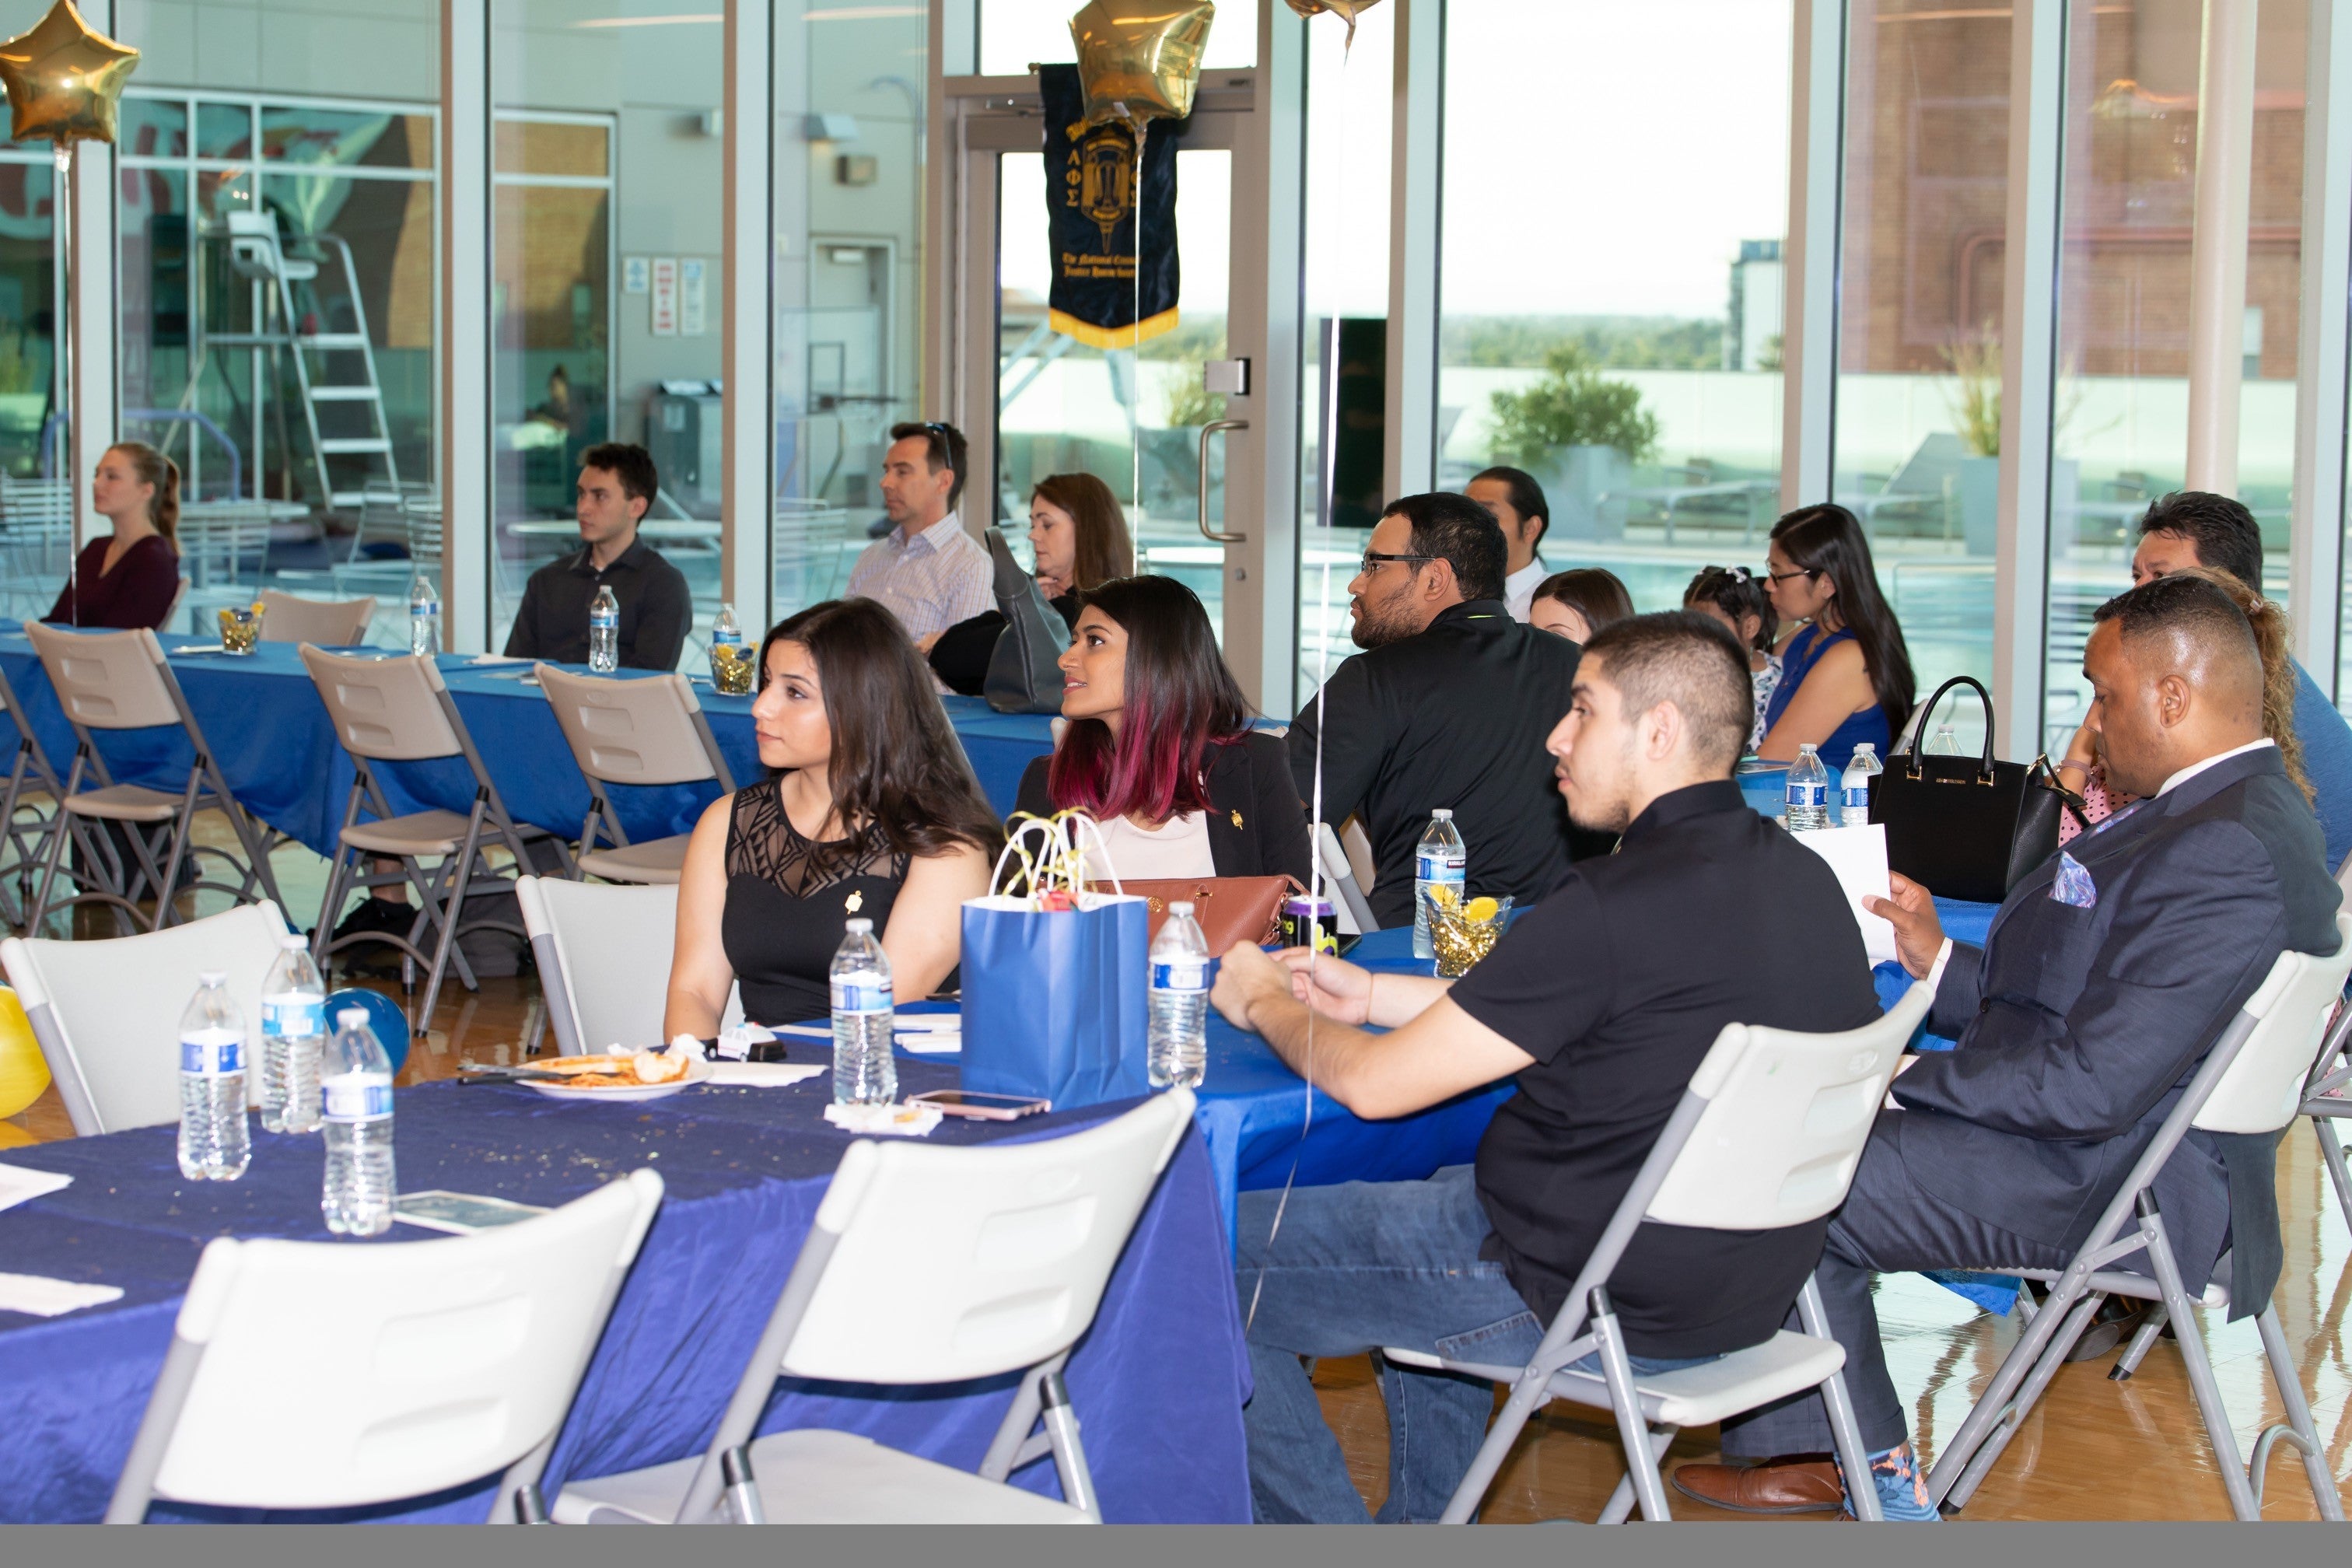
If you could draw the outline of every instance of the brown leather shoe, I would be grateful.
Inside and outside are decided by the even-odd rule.
[[[1843,1489],[1839,1468],[1830,1456],[1788,1456],[1750,1467],[1718,1464],[1685,1464],[1668,1478],[1679,1492],[1709,1506],[1743,1513],[1776,1515],[1838,1511],[1843,1505]]]

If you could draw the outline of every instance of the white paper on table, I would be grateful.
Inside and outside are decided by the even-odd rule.
[[[47,1318],[118,1300],[125,1293],[120,1287],[79,1284],[45,1277],[0,1272],[0,1310],[19,1312]]]
[[[71,1175],[44,1172],[18,1166],[0,1164],[0,1211],[62,1189],[71,1184]]]
[[[1884,824],[1873,824],[1797,832],[1790,837],[1822,858],[1836,875],[1858,924],[1871,963],[1897,961],[1898,955],[1893,926],[1885,919],[1867,911],[1861,901],[1864,896],[1890,899],[1891,889]]]
[[[471,667],[482,667],[532,663],[530,658],[520,656],[508,656],[500,654],[483,653],[469,658],[467,662]]]
[[[912,1054],[926,1055],[960,1054],[961,1047],[961,1033],[940,1030],[921,1030],[898,1033],[894,1037],[897,1047]]]
[[[785,1087],[824,1075],[828,1070],[824,1066],[790,1063],[740,1061],[721,1059],[712,1063],[712,1076],[708,1081],[716,1086],[757,1087]]]

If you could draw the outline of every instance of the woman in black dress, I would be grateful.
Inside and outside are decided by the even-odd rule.
[[[760,754],[772,777],[711,804],[695,829],[680,882],[677,936],[664,1033],[715,1037],[732,984],[740,983],[747,1019],[765,1026],[828,1016],[828,969],[850,917],[872,920],[891,963],[896,997],[919,1001],[950,981],[959,960],[961,902],[985,892],[1002,832],[934,694],[926,667],[891,614],[868,599],[819,603],[771,629],[760,650],[761,690],[752,709]]]

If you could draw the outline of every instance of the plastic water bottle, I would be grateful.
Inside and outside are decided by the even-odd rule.
[[[889,962],[867,918],[856,918],[845,921],[845,935],[830,966],[831,1017],[835,1046],[833,1078],[834,1102],[840,1104],[889,1104],[897,1100],[898,1083],[892,1050],[893,984]]]
[[[396,1191],[394,1152],[393,1072],[388,1056],[368,1025],[364,1010],[349,1007],[339,1012],[320,1089],[327,1150],[321,1206],[328,1229],[340,1235],[373,1236],[390,1228]]]
[[[616,598],[609,585],[601,585],[592,602],[589,617],[589,664],[593,672],[611,675],[618,668],[618,637],[619,609]]]
[[[240,1009],[226,989],[226,975],[218,971],[200,974],[200,987],[184,1012],[181,1026],[181,1114],[177,1150],[179,1168],[186,1179],[234,1181],[244,1175],[250,1159],[246,1060],[247,1031]]]
[[[1415,909],[1412,944],[1413,957],[1431,960],[1435,956],[1431,936],[1428,909],[1430,890],[1439,885],[1450,886],[1458,898],[1466,889],[1466,849],[1459,833],[1453,825],[1453,813],[1449,808],[1433,810],[1431,824],[1417,846],[1414,895]]]
[[[1827,772],[1814,743],[1803,743],[1799,759],[1790,766],[1787,774],[1785,826],[1791,831],[1815,830],[1831,826]]]
[[[1951,725],[1944,724],[1938,726],[1927,749],[1927,753],[1934,755],[1959,755],[1960,750]]]
[[[273,1132],[304,1133],[317,1131],[320,1123],[319,1079],[325,1039],[325,987],[303,936],[289,935],[280,939],[283,951],[263,985],[260,1055],[263,1128]]]
[[[722,603],[712,626],[710,642],[713,647],[724,646],[740,648],[745,645],[746,638],[731,604]]]
[[[1841,783],[1840,817],[1842,824],[1851,826],[1865,825],[1869,820],[1871,781],[1884,771],[1872,742],[1858,742]]]
[[[1150,950],[1150,983],[1149,1004],[1148,1077],[1152,1088],[1197,1087],[1204,1078],[1208,947],[1190,901],[1175,901],[1169,906],[1169,914]]]
[[[438,652],[440,642],[439,627],[440,607],[437,591],[427,574],[420,568],[413,577],[409,600],[412,655],[431,655]]]

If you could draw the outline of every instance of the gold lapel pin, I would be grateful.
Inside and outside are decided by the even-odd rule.
[[[845,900],[844,907],[845,912],[854,914],[861,909],[864,901],[862,889],[853,889]]]
[[[1244,819],[1242,815],[1237,809],[1230,813],[1233,825],[1237,830],[1244,826]]]

